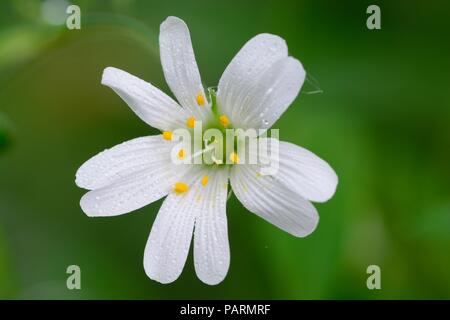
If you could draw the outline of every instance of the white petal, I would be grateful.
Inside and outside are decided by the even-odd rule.
[[[199,200],[198,198],[200,208],[198,217],[196,217],[194,239],[194,258],[196,274],[205,284],[214,285],[220,283],[225,277],[228,271],[230,260],[230,253],[228,237],[226,210],[228,175],[228,169],[211,169],[206,172],[209,178],[207,185],[203,187],[203,191]]]
[[[280,142],[280,167],[276,177],[283,183],[307,199],[316,202],[324,202],[328,200],[334,195],[338,182],[338,178],[336,174],[329,164],[311,152],[305,149],[288,142]]]
[[[277,180],[288,188],[294,191],[304,198],[316,202],[324,202],[328,200],[334,195],[338,182],[338,178],[336,174],[329,164],[311,152],[292,143],[279,141],[279,154],[271,152],[267,153],[271,161],[279,160],[278,169],[274,176]],[[269,139],[264,138],[260,138],[260,143],[270,146]],[[257,148],[252,148],[250,152],[257,152]]]
[[[193,115],[198,119],[204,119],[210,113],[210,109],[208,105],[198,106],[196,97],[200,94],[205,96],[197,64],[195,58],[191,41],[189,30],[184,21],[176,17],[169,17],[160,25],[160,34],[159,38],[160,48],[160,56],[166,81],[180,104]]]
[[[245,102],[240,117],[243,128],[261,128],[265,129],[270,128],[273,124],[291,104],[297,96],[303,84],[305,77],[305,72],[300,62],[292,57],[288,57],[275,62],[262,76],[251,92],[248,93],[248,98]]]
[[[112,88],[128,105],[141,119],[151,126],[163,130],[172,130],[185,126],[185,120],[187,116],[182,108],[171,98],[163,92],[149,83],[142,80],[124,71],[112,67],[108,67],[103,71],[102,84]]]
[[[199,179],[198,173],[190,173],[181,180],[191,186],[186,193],[178,194],[174,192],[170,193],[163,203],[153,224],[146,246],[144,256],[144,268],[146,273],[150,278],[162,283],[170,283],[177,279],[181,273],[186,261],[188,254],[196,217],[199,213],[199,206],[196,198],[201,195],[201,191],[199,183],[192,185],[192,182]]]
[[[228,65],[219,82],[217,95],[218,109],[221,114],[226,114],[231,120],[233,124],[242,125],[239,121],[242,109],[246,107],[246,102],[249,98],[249,94],[254,91],[257,84],[262,75],[276,62],[286,57],[288,53],[286,44],[284,40],[277,36],[269,34],[259,34],[248,41]]]
[[[127,213],[143,207],[161,198],[169,193],[174,184],[184,173],[187,168],[187,165],[177,165],[173,164],[169,156],[153,162],[145,168],[124,177],[107,186],[89,192],[84,195],[80,202],[81,207],[88,216],[112,216]]]
[[[283,230],[295,236],[304,237],[310,234],[316,227],[318,223],[319,217],[316,210],[312,204],[279,182],[272,176],[262,176],[258,175],[258,166],[254,165],[235,165],[231,170],[230,180],[233,191],[241,203],[250,211],[254,213]]]
[[[91,190],[101,188],[111,184],[127,176],[152,166],[156,162],[166,161],[174,143],[164,140],[161,135],[136,138],[136,139],[124,142],[109,149],[104,150],[87,161],[79,168],[76,174],[76,183],[79,187]]]

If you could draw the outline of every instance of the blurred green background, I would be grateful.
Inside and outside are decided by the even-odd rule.
[[[450,298],[450,41],[450,7],[447,2],[359,1],[184,1],[72,1],[81,7],[81,30],[68,30],[65,26],[67,0],[36,0],[0,1],[0,297],[11,299],[120,299],[226,298],[267,299],[361,299]],[[322,94],[307,94],[319,86],[306,82],[303,92],[274,127],[280,128],[280,138],[306,147],[328,161],[338,173],[340,180],[336,195],[329,202],[317,205],[321,218],[318,229],[306,239],[294,238],[245,210],[233,196],[227,205],[231,251],[231,266],[227,277],[220,285],[211,287],[200,282],[195,275],[191,253],[181,278],[169,285],[162,285],[147,278],[142,265],[145,243],[161,201],[126,215],[104,219],[87,218],[78,205],[84,191],[75,186],[74,177],[78,167],[97,152],[131,138],[158,133],[137,118],[114,92],[100,84],[102,70],[108,66],[118,67],[155,84],[167,92],[158,55],[159,24],[169,15],[179,16],[188,23],[203,81],[206,86],[215,86],[228,63],[246,41],[258,33],[267,32],[277,34],[287,40],[291,55],[301,60],[310,76],[321,84]],[[373,2],[381,6],[382,30],[372,31],[366,28],[366,7]],[[380,265],[382,274],[382,289],[370,291],[366,286],[366,267],[373,264]],[[80,265],[82,289],[70,291],[66,287],[66,267],[72,264]]]

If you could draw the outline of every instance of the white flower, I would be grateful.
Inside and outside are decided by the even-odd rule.
[[[216,111],[204,89],[194,55],[188,28],[180,18],[169,17],[160,26],[160,55],[166,81],[179,103],[152,85],[116,68],[109,67],[104,70],[102,84],[111,87],[146,124],[164,131],[162,135],[143,137],[131,140],[99,153],[81,166],[76,175],[76,185],[90,191],[83,196],[80,203],[83,210],[88,216],[112,216],[132,212],[167,195],[155,220],[145,249],[144,260],[145,271],[150,278],[163,283],[174,282],[182,272],[189,250],[191,239],[194,234],[194,259],[196,273],[203,282],[213,285],[222,281],[227,274],[230,258],[227,228],[226,207],[229,179],[232,190],[245,208],[292,235],[302,237],[311,233],[317,225],[319,216],[310,201],[324,202],[333,196],[337,184],[337,176],[330,166],[311,152],[287,142],[279,142],[280,165],[276,175],[260,176],[258,165],[176,165],[169,158],[175,142],[171,140],[173,129],[191,127],[195,121],[212,122],[236,128],[266,129],[271,127],[297,96],[305,78],[305,72],[300,62],[288,55],[286,43],[280,37],[269,34],[260,34],[248,41],[227,67],[219,82],[216,98]]]

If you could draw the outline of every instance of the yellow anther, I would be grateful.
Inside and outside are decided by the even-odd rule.
[[[238,153],[232,152],[229,157],[230,161],[234,164],[237,164],[239,162],[239,158],[237,154]]]
[[[182,182],[176,182],[174,187],[174,191],[178,194],[180,194],[184,193],[188,191],[189,187],[186,183]]]
[[[221,115],[219,118],[219,122],[225,127],[227,127],[230,123],[230,122],[229,118],[225,115]]]
[[[191,116],[193,117],[190,117],[188,118],[186,123],[189,128],[194,128],[196,119],[194,118],[196,117]]]
[[[205,96],[204,98],[203,93],[202,95],[201,93],[197,95],[196,99],[197,103],[199,106],[203,106],[205,103]]]
[[[172,132],[170,131],[163,131],[163,133],[162,134],[164,139],[167,140],[172,140]]]
[[[184,149],[180,149],[178,153],[178,157],[180,160],[184,159],[185,155],[185,151]]]
[[[207,185],[209,179],[207,175],[206,175],[202,177],[201,182],[202,185],[205,186]]]

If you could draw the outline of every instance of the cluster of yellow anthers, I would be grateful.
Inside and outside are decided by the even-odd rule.
[[[189,187],[187,183],[181,182],[176,182],[173,190],[178,194],[182,194],[188,191]],[[220,115],[219,120],[220,124],[225,128],[229,126],[230,122],[229,118],[225,115]],[[197,103],[200,107],[204,105],[206,101],[203,94],[197,94],[196,99]],[[191,129],[195,127],[195,121],[196,121],[195,117],[191,116],[186,121],[187,127]],[[234,164],[236,164],[240,161],[238,155],[234,152],[232,152],[229,157],[230,161]],[[163,131],[162,135],[165,140],[172,140],[172,135],[173,135],[171,131]],[[184,159],[186,154],[184,149],[181,149],[178,153],[178,157],[180,160]],[[206,175],[201,178],[201,185],[206,186],[208,182],[208,176]]]

